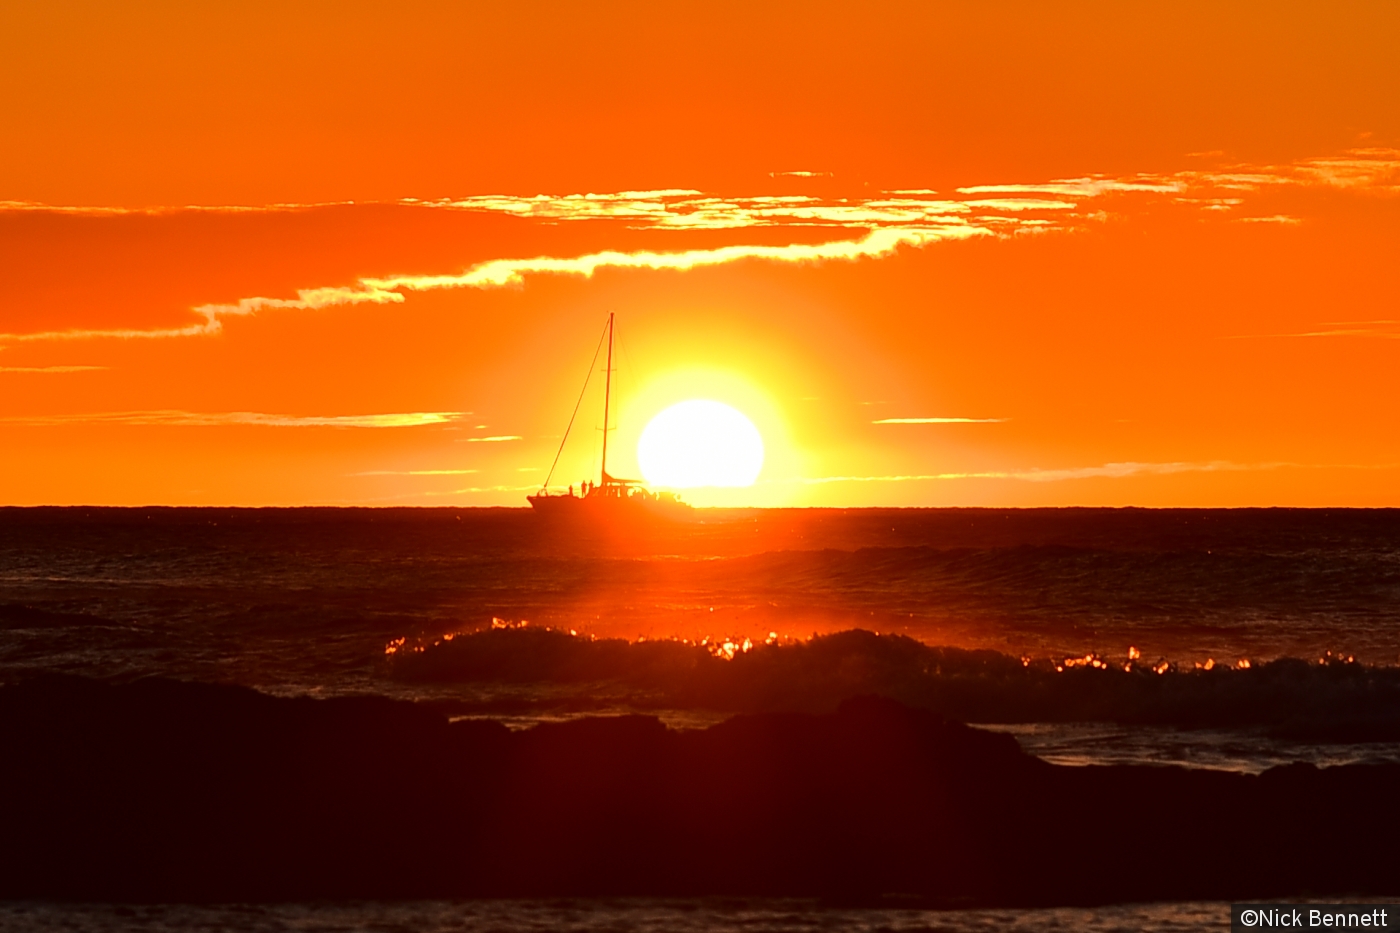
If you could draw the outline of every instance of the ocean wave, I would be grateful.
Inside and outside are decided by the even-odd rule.
[[[787,710],[824,711],[855,695],[878,694],[961,721],[983,723],[1103,721],[1195,727],[1264,727],[1281,736],[1355,742],[1400,740],[1400,668],[1363,664],[1348,656],[1182,664],[1142,658],[1134,648],[1123,658],[1088,656],[1033,659],[989,651],[927,645],[909,637],[855,629],[806,639],[704,639],[699,641],[599,639],[558,629],[497,621],[491,627],[420,640],[396,639],[385,648],[391,676],[401,682],[423,684],[508,684],[574,688],[583,695],[605,684],[630,690],[634,704],[738,712]]]

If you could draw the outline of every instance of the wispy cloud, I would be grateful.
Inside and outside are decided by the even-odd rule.
[[[494,288],[521,284],[526,275],[547,274],[589,277],[603,269],[633,269],[682,271],[748,260],[797,263],[884,257],[903,246],[918,247],[931,242],[975,236],[987,232],[959,223],[936,226],[876,229],[858,240],[842,240],[817,244],[794,244],[785,246],[739,245],[671,252],[647,251],[605,251],[567,259],[547,257],[496,260],[482,263],[459,275],[411,276],[361,280],[362,287],[375,293],[394,290],[422,291],[447,288]]]
[[[129,425],[196,426],[244,425],[278,427],[391,428],[423,426],[450,423],[471,413],[451,412],[418,412],[331,416],[304,416],[250,412],[192,412],[177,410],[153,410],[147,411],[110,412],[37,416],[17,416],[0,419],[6,423],[32,425],[57,425],[81,423],[99,423]]]
[[[1125,179],[1115,179],[1104,176],[1093,176],[1071,179],[1064,179],[1038,184],[997,184],[963,187],[956,189],[960,194],[969,195],[1002,194],[1046,194],[1080,198],[1091,198],[1110,193],[1136,192],[1159,193],[1171,193],[1184,190],[1187,183],[1169,177],[1140,175]]]
[[[16,200],[0,200],[0,212],[65,214],[87,216],[159,216],[180,213],[245,214],[285,213],[305,211],[320,208],[356,205],[356,201],[341,201],[298,203],[276,203],[257,205],[165,205],[140,207],[57,205],[40,202]]]
[[[1400,149],[1373,147],[1353,149],[1337,157],[1324,157],[1305,159],[1296,164],[1294,171],[1301,177],[1333,187],[1374,189],[1382,188],[1394,191],[1400,188]]]
[[[0,343],[15,343],[99,339],[158,339],[199,336],[216,333],[222,328],[216,317],[206,315],[203,322],[176,328],[153,328],[75,329],[21,333],[0,333]],[[191,309],[201,314],[201,309]]]
[[[1071,201],[1059,201],[1030,198],[999,198],[995,199],[979,199],[963,202],[969,207],[981,208],[999,211],[1021,212],[1039,210],[1064,210],[1076,208],[1077,204]]]
[[[91,365],[56,365],[44,367],[10,367],[0,366],[0,373],[60,374],[108,370],[110,367]]]
[[[217,334],[222,328],[222,317],[247,317],[265,309],[318,309],[337,305],[399,303],[405,300],[404,292],[462,288],[485,289],[518,286],[530,275],[563,275],[587,278],[604,269],[664,270],[681,271],[749,260],[786,263],[813,263],[837,260],[849,261],[887,256],[901,247],[918,247],[934,242],[988,235],[990,231],[954,219],[941,224],[876,229],[859,239],[783,246],[739,245],[681,251],[605,251],[569,258],[546,257],[492,260],[475,265],[462,274],[366,278],[353,285],[298,290],[296,299],[249,297],[230,304],[207,304],[191,309],[204,320],[181,328],[46,331],[26,334],[0,334],[0,343],[102,338],[131,339],[185,337]]]
[[[1010,420],[1005,418],[976,418],[954,417],[918,417],[916,418],[891,418],[875,420],[870,423],[879,425],[888,424],[943,424],[966,423],[1001,423]]]
[[[832,199],[806,195],[783,195],[720,197],[682,189],[650,192],[626,192],[616,195],[578,195],[529,197],[484,196],[416,203],[420,205],[446,209],[508,214],[551,221],[624,220],[633,228],[667,230],[726,230],[771,226],[826,227],[866,230],[877,226],[926,224],[975,213],[974,208],[958,199],[936,199],[927,196],[934,192],[883,192],[866,199]]]
[[[1233,335],[1225,339],[1320,338],[1361,338],[1400,339],[1400,320],[1375,320],[1374,321],[1324,322],[1315,330],[1296,332],[1244,335]]]
[[[832,198],[806,194],[734,196],[721,197],[688,187],[599,193],[516,195],[478,195],[432,199],[404,198],[396,201],[284,203],[261,205],[199,205],[140,207],[55,205],[28,201],[0,200],[0,212],[40,212],[89,215],[162,215],[178,213],[288,213],[333,207],[395,204],[410,207],[497,213],[548,220],[623,220],[654,228],[686,228],[696,226],[728,228],[816,221],[841,225],[862,222],[861,209],[879,204],[904,207],[921,214],[959,213],[990,205],[1000,210],[1064,210],[1076,201],[1114,194],[1188,195],[1207,188],[1248,191],[1276,186],[1299,185],[1389,193],[1400,190],[1400,148],[1368,147],[1281,164],[1235,163],[1168,173],[1139,173],[1118,177],[1098,174],[1036,182],[977,184],[954,189],[958,196],[934,201],[935,189],[906,188],[880,192],[869,198]],[[830,172],[788,171],[768,173],[771,178],[829,178]],[[1218,152],[1189,154],[1214,160],[1224,156]]]
[[[797,480],[800,484],[811,485],[837,483],[884,483],[987,479],[1005,479],[1032,482],[1057,482],[1069,480],[1095,478],[1121,478],[1139,475],[1165,475],[1190,472],[1236,472],[1268,470],[1295,465],[1286,463],[1241,464],[1228,461],[1211,461],[1207,462],[1117,462],[1097,466],[1050,470],[1036,469],[1016,471],[956,472],[932,474],[907,474],[893,475],[816,477]]]
[[[380,470],[364,471],[346,474],[353,477],[362,476],[431,476],[454,475],[465,475],[479,473],[477,469],[440,469],[436,470],[410,470],[406,471],[386,470]]]
[[[523,436],[513,435],[498,435],[496,436],[478,437],[460,438],[457,442],[476,443],[495,443],[522,440]]]
[[[999,476],[1003,474],[975,474],[947,473],[945,474],[911,474],[858,476],[854,475],[800,478],[792,481],[803,485],[819,485],[837,483],[888,483],[918,481],[929,481],[968,478],[972,476]]]
[[[103,338],[116,339],[154,339],[208,335],[220,332],[222,328],[221,318],[228,316],[248,316],[265,309],[313,310],[338,305],[400,303],[406,299],[398,292],[374,288],[363,281],[356,287],[330,287],[299,289],[295,299],[260,297],[244,298],[233,304],[207,304],[194,307],[190,311],[202,318],[200,322],[176,328],[137,329],[133,328],[107,329],[77,329],[20,334],[0,333],[0,342],[25,342]]]
[[[49,330],[41,332],[0,334],[0,343],[108,338],[127,339],[172,338],[218,334],[225,318],[250,316],[266,310],[311,310],[341,305],[401,303],[410,291],[518,286],[534,275],[591,276],[604,269],[682,271],[750,260],[783,263],[805,263],[882,258],[900,249],[975,237],[1079,229],[1108,215],[1098,206],[1089,211],[1085,203],[1107,197],[1166,198],[1220,215],[1246,209],[1249,192],[1291,186],[1307,186],[1368,193],[1400,193],[1400,149],[1366,148],[1279,165],[1237,164],[1161,174],[1093,175],[1042,182],[974,185],[957,188],[953,196],[939,198],[932,189],[898,189],[863,198],[835,198],[804,194],[722,197],[687,188],[560,195],[487,195],[431,200],[405,199],[392,203],[416,209],[502,214],[547,222],[610,221],[645,230],[735,230],[782,227],[830,230],[832,240],[785,245],[736,244],[693,250],[607,250],[570,257],[493,258],[458,273],[361,278],[358,282],[297,290],[295,297],[252,296],[226,303],[205,303],[191,309],[198,319],[183,327]],[[128,209],[65,207],[10,201],[0,203],[0,211],[49,211],[67,213],[286,212],[333,206],[329,204]],[[1299,218],[1276,213],[1238,219],[1252,223],[1295,224]],[[771,173],[774,177],[813,178],[827,173],[797,171]]]
[[[1046,195],[1086,199],[1113,194],[1144,194],[1175,195],[1177,200],[1189,203],[1202,201],[1201,194],[1213,191],[1236,194],[1283,187],[1319,187],[1380,194],[1400,193],[1400,149],[1374,147],[1352,149],[1336,156],[1307,158],[1284,164],[1239,163],[1160,174],[1140,174],[1118,178],[1096,175],[1041,183],[973,185],[956,189],[958,194],[969,196],[994,195]],[[1242,203],[1238,198],[1204,199],[1208,207],[1218,210]],[[1220,157],[1220,152],[1194,154],[1199,156]]]
[[[296,299],[257,297],[244,298],[233,304],[205,304],[190,309],[203,321],[181,327],[144,329],[127,328],[111,329],[76,329],[17,334],[0,332],[0,342],[22,342],[100,339],[156,339],[212,335],[222,331],[221,317],[229,316],[249,316],[265,309],[313,310],[333,306],[366,303],[402,303],[405,299],[402,293],[373,288],[362,282],[358,287],[324,287],[298,290]]]
[[[483,493],[504,492],[520,492],[534,491],[540,488],[538,484],[530,485],[499,485],[480,487],[470,487],[451,490],[428,490],[415,494],[427,497],[436,497]]]
[[[1033,482],[1052,482],[1090,478],[1120,478],[1139,475],[1166,475],[1193,472],[1246,472],[1275,469],[1289,465],[1284,463],[1242,464],[1226,461],[1211,461],[1207,462],[1169,462],[1161,463],[1139,462],[1121,462],[1104,464],[1100,466],[1050,470],[1030,470],[1006,474],[1007,478]]]
[[[702,196],[702,192],[689,189],[660,189],[647,191],[628,191],[601,194],[539,195],[526,197],[502,195],[486,195],[430,200],[406,199],[403,203],[422,207],[495,213],[549,220],[626,220],[644,223],[662,222],[676,204],[687,204]]]
[[[1242,191],[1281,186],[1321,187],[1384,194],[1400,193],[1400,149],[1377,147],[1352,149],[1335,156],[1307,158],[1280,165],[1241,164],[1203,171],[1180,172],[1173,176],[1191,187],[1213,187]]]
[[[1244,203],[1245,199],[1238,197],[1178,197],[1173,200],[1179,203],[1197,205],[1208,211],[1227,211]]]

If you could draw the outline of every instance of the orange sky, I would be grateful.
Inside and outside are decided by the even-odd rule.
[[[134,13],[116,4],[9,4],[0,11],[0,465],[0,503],[519,504],[548,466],[607,312],[617,311],[622,348],[617,470],[626,473],[644,421],[671,401],[710,396],[741,408],[763,431],[769,458],[755,488],[688,494],[692,502],[774,505],[1400,505],[1400,6],[1249,4],[705,4],[461,8],[459,4],[214,4]],[[576,483],[594,469],[598,418],[590,401],[559,478]]]

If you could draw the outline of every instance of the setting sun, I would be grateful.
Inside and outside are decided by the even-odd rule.
[[[691,400],[672,405],[650,420],[638,441],[637,458],[641,470],[648,483],[671,488],[724,487],[747,487],[754,483],[764,462],[764,445],[757,428],[744,414],[726,404],[709,400]]]

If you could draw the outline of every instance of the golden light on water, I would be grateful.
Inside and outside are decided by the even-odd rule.
[[[678,403],[667,408],[650,420],[637,442],[638,464],[646,481],[657,486],[682,489],[702,487],[747,487],[753,485],[763,465],[765,452],[762,438],[751,420],[737,409],[717,401],[696,399]]]

